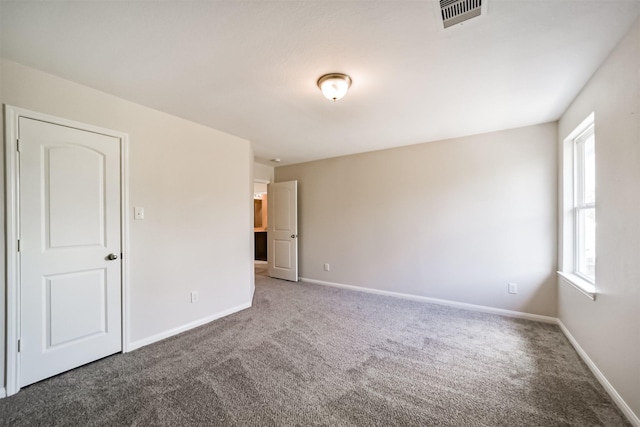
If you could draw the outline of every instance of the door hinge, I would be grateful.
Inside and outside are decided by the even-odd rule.
[[[19,238],[17,241],[17,252],[20,252],[21,250],[21,242]]]
[[[16,143],[17,151],[20,152],[20,139],[16,139]]]
[[[18,353],[21,352],[21,340],[19,339],[17,344],[18,352]]]

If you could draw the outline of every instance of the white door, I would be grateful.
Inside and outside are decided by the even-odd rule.
[[[113,137],[20,116],[18,126],[19,144],[20,322],[19,385],[24,386],[117,352],[121,352],[121,228],[120,139]]]
[[[267,234],[268,246],[268,270],[271,277],[293,281],[298,281],[298,241],[297,218],[297,181],[291,181],[271,184],[268,185],[268,230]]]

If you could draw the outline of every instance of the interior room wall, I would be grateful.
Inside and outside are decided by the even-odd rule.
[[[559,140],[563,141],[573,129],[593,111],[595,115],[597,220],[596,243],[596,298],[593,302],[563,281],[559,281],[559,318],[579,344],[635,414],[637,421],[640,417],[640,180],[640,22],[636,22],[630,31],[596,72],[559,121]]]
[[[298,180],[299,202],[300,275],[308,279],[394,292],[556,317],[556,236],[557,182],[556,123],[550,123],[516,129],[280,167],[275,168],[276,182]],[[509,281],[518,284],[518,294],[507,293]],[[323,271],[324,263],[330,264],[330,271]]]
[[[7,104],[127,133],[129,137],[130,208],[140,206],[145,208],[145,220],[134,221],[131,212],[130,229],[129,341],[135,347],[218,314],[238,309],[251,304],[253,273],[252,225],[253,185],[252,170],[253,152],[248,141],[67,81],[9,61],[1,61],[0,101]],[[0,357],[4,366],[4,323],[0,327]],[[199,302],[190,304],[190,293],[193,289],[199,292]],[[4,370],[0,370],[0,384],[4,384]],[[5,294],[2,290],[0,304],[4,307]]]
[[[254,161],[253,168],[254,180],[273,182],[274,180],[274,167],[255,162]]]

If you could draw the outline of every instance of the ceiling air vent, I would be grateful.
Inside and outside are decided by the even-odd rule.
[[[470,19],[481,15],[482,9],[482,3],[488,0],[440,0],[440,6],[444,27],[445,28],[461,23]]]

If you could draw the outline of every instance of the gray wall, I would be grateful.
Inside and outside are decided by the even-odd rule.
[[[275,181],[299,180],[300,276],[310,279],[454,301],[556,317],[556,238],[557,184],[556,123],[551,123],[517,129],[275,168]],[[514,296],[507,293],[508,282],[519,284],[519,293]],[[323,263],[330,263],[331,271],[323,271]]]
[[[640,81],[640,20],[605,61],[559,121],[559,138],[561,142],[591,111],[595,113],[597,217],[596,301],[592,301],[561,280],[559,284],[559,318],[592,360],[634,412],[640,418]]]
[[[252,229],[253,153],[248,141],[114,97],[9,61],[1,63],[1,102],[44,113],[128,133],[130,140],[130,205],[145,207],[145,220],[130,222],[129,341],[136,345],[229,309],[251,303],[253,284],[253,236]],[[0,316],[0,366],[4,366],[4,316]],[[199,302],[191,305],[189,295],[191,290],[199,290]],[[4,386],[4,369],[0,369],[0,386]],[[4,308],[5,294],[3,290],[0,294],[0,305]]]

